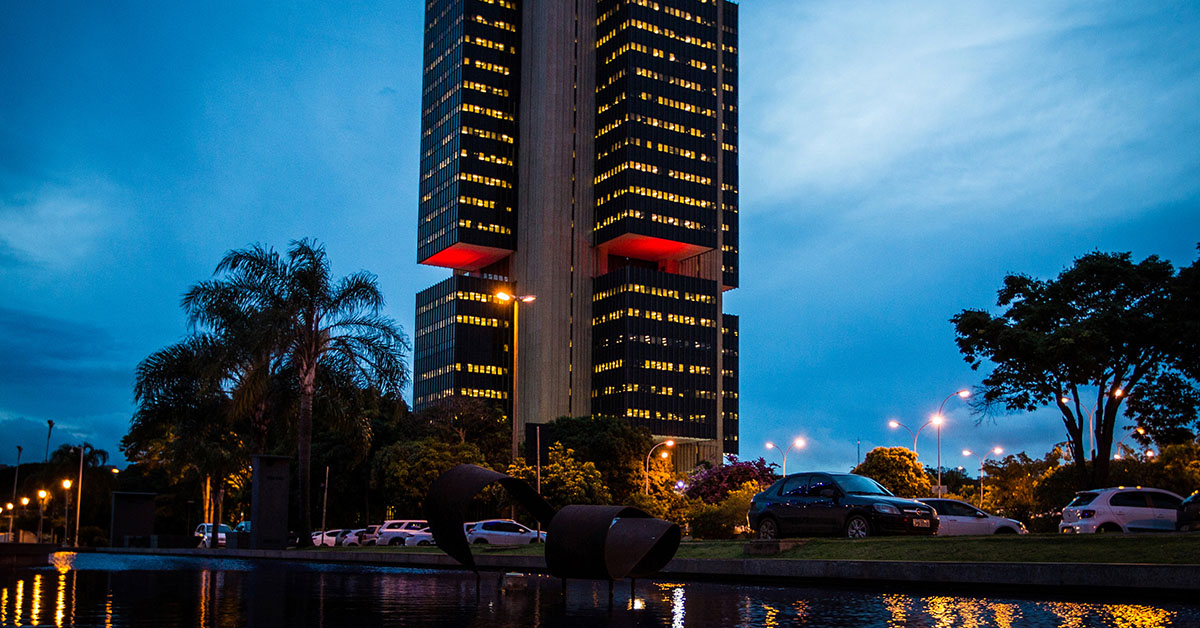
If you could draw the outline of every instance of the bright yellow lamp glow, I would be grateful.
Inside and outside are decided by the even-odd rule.
[[[940,426],[943,422],[943,417],[940,415],[934,415],[929,422],[936,426]]]
[[[794,442],[794,446],[802,448],[806,446],[806,441],[802,438],[796,438]]]
[[[45,499],[47,496],[48,492],[44,490],[40,490],[39,489],[38,494],[39,499]]]
[[[894,428],[896,428],[900,426],[899,422],[895,420],[890,420],[888,423],[889,427]]]
[[[505,292],[498,292],[494,295],[500,300],[506,302],[512,300],[513,296]]]
[[[71,488],[72,484],[71,480],[69,479],[64,479],[62,482],[62,487],[69,490]]]
[[[673,447],[676,443],[672,440],[668,440],[664,443],[666,447]]]
[[[964,390],[960,390],[957,394],[960,398],[964,399],[968,398],[971,394],[971,392],[967,389],[962,389]]]

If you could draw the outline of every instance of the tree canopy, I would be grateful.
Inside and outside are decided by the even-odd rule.
[[[921,464],[918,462],[916,453],[904,447],[878,447],[868,452],[861,463],[851,472],[872,478],[900,497],[921,497],[930,495],[932,486],[930,480]]]
[[[1107,484],[1111,449],[1117,437],[1117,417],[1121,408],[1154,438],[1173,443],[1194,436],[1200,392],[1197,388],[1196,338],[1197,263],[1176,274],[1172,264],[1155,256],[1134,263],[1130,254],[1093,252],[1079,258],[1053,280],[1040,280],[1021,274],[1005,276],[996,304],[1002,309],[997,315],[981,310],[965,310],[953,317],[958,347],[973,369],[980,369],[987,360],[992,368],[982,381],[981,410],[1031,411],[1050,406],[1058,410],[1067,433],[1079,488]],[[1094,449],[1086,446],[1093,429]]]

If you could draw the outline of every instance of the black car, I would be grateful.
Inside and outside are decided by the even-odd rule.
[[[1200,491],[1195,491],[1179,505],[1177,514],[1176,529],[1180,531],[1193,531],[1200,530]]]
[[[790,536],[840,535],[852,538],[861,538],[878,534],[935,534],[939,521],[934,508],[916,501],[897,497],[876,481],[859,475],[840,473],[801,473],[786,476],[752,499],[748,520],[760,539],[769,539]]]

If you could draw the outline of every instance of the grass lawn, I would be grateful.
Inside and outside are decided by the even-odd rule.
[[[1084,535],[1037,534],[970,537],[880,537],[858,540],[830,538],[809,539],[804,544],[776,556],[752,558],[758,560],[803,559],[832,560],[879,560],[953,562],[1034,562],[1200,564],[1200,533],[1170,533],[1166,534]],[[685,541],[675,556],[681,558],[744,559],[743,548],[746,541]],[[472,548],[476,555],[537,555],[542,553],[543,545],[504,547],[481,545]],[[337,548],[341,550],[377,553],[441,553],[437,548],[365,547],[361,548]],[[332,548],[314,548],[306,551],[327,552]]]

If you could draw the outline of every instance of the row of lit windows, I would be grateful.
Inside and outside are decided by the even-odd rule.
[[[631,51],[636,51],[645,54],[649,54],[649,48],[645,45],[634,42],[629,42],[624,44],[612,52],[604,62],[606,64],[610,63],[625,53]],[[612,80],[614,80],[624,74],[624,69]]]
[[[629,418],[635,418],[648,419],[653,418],[657,420],[667,420],[683,422],[705,422],[708,418],[706,414],[692,414],[686,419],[679,415],[669,412],[654,411],[652,416],[651,411],[643,409],[627,408],[625,416]]]
[[[422,112],[422,116],[428,116],[439,106],[459,92],[459,85],[455,84],[427,107]]]
[[[470,228],[487,232],[508,235],[512,234],[511,228],[501,225],[489,223],[485,223],[478,221],[474,221],[467,219],[459,219],[458,224],[459,227]]]
[[[711,367],[699,365],[687,365],[680,363],[652,360],[645,360],[642,365],[642,368],[662,371],[706,375],[711,375],[712,371]]]
[[[700,83],[673,76],[667,76],[655,71],[639,67],[635,69],[635,75],[646,77],[673,85],[701,92],[705,92]]]
[[[623,360],[616,360],[595,365],[593,369],[594,373],[601,373],[610,370],[621,368],[623,365]]]
[[[638,284],[625,284],[602,291],[593,295],[593,303],[622,293],[629,292],[643,294],[648,294],[667,298],[680,299],[682,294],[676,290]],[[709,295],[684,292],[682,298],[687,301],[704,303],[715,304],[715,297]]]
[[[421,405],[432,403],[447,398],[454,396],[454,389],[449,388],[426,395],[414,397],[414,404]]]
[[[495,28],[516,33],[516,28],[513,24],[499,20],[489,20],[484,16],[480,15],[476,15],[471,18],[475,21]]]
[[[739,335],[739,329],[734,329],[726,328],[722,327],[722,333],[726,335],[732,334],[735,337]]]
[[[602,104],[597,107],[597,115],[602,114],[609,109],[616,106],[625,100],[626,95],[623,91],[610,102]]]
[[[690,35],[681,35],[670,29],[651,23],[635,19],[631,19],[615,27],[612,33],[605,37],[610,37],[616,33],[627,28],[634,28],[652,33],[668,38],[709,50],[715,50],[716,46],[715,42]]]
[[[457,180],[468,181],[494,187],[507,188],[512,188],[512,184],[508,181],[494,177],[488,177],[471,173],[460,172],[456,176]]]
[[[508,322],[497,318],[458,314],[454,317],[456,323],[482,326],[487,327],[508,327]]]
[[[515,3],[509,0],[476,0],[478,1],[496,5],[515,11],[516,7]]]
[[[423,381],[447,374],[455,370],[449,365],[445,365],[445,366],[422,373],[418,377],[418,381]]]
[[[477,206],[489,209],[495,209],[496,205],[496,201],[492,200],[487,200],[469,196],[459,196],[459,202],[460,204]]]
[[[631,317],[641,317],[657,321],[663,321],[692,326],[698,325],[712,328],[716,326],[715,321],[707,318],[682,315],[670,313],[665,314],[654,310],[644,310],[637,308],[625,308],[627,309],[613,311],[592,319],[592,325],[597,325],[616,320],[626,316]]]
[[[421,181],[425,181],[434,176],[440,171],[448,166],[455,161],[456,157],[455,155],[450,155],[444,159],[435,166],[424,173],[421,178]]]
[[[462,84],[465,88],[500,97],[508,97],[510,92],[506,89],[492,86],[486,84],[473,81],[464,81]]]
[[[458,109],[468,112],[480,114],[506,121],[513,121],[514,118],[512,114],[496,109],[488,108],[468,103],[463,103]]]
[[[704,116],[711,117],[715,115],[715,111],[711,109],[701,107],[688,103],[672,99],[654,95],[646,92],[642,92],[639,97],[643,100],[654,102],[661,105]]]
[[[610,177],[620,172],[630,169],[657,174],[659,169],[655,166],[633,161],[627,161],[601,174],[594,178],[594,184],[598,184]]]
[[[490,365],[480,365],[468,363],[464,364],[460,363],[455,363],[455,371],[465,371],[472,373],[495,375],[507,375],[508,369],[500,366]]]
[[[701,200],[678,194],[641,186],[629,186],[615,190],[597,199],[597,207],[628,193],[635,195],[664,200],[690,206],[708,209],[715,205],[711,201]],[[659,216],[652,214],[651,220],[685,227],[691,229],[703,229],[704,225],[693,221],[680,221],[676,218]]]
[[[502,52],[516,53],[516,49],[515,46],[507,45],[489,40],[481,37],[474,37],[468,36],[465,38],[467,43],[486,48],[498,50]]]
[[[673,122],[660,120],[651,116],[639,114],[629,114],[627,118],[646,125],[658,128],[664,128],[682,134],[708,139],[713,138],[713,134],[705,132],[690,126]],[[715,161],[702,154],[701,161]]]
[[[460,395],[464,396],[477,398],[502,399],[508,399],[508,392],[499,390],[487,389],[463,388],[459,389]]]
[[[486,139],[500,141],[510,144],[514,143],[514,138],[506,134],[498,133],[481,129],[477,129],[469,126],[463,126],[461,130],[461,134],[466,135],[474,135]]]
[[[612,338],[613,343],[620,343],[627,339],[631,342],[667,347],[672,347],[684,349],[689,349],[708,350],[713,347],[710,343],[694,340],[687,340],[675,338],[670,338],[645,334],[631,334],[627,336],[619,335]]]
[[[736,376],[735,370],[731,369],[723,369],[722,371],[722,375],[726,377],[732,377]]]
[[[660,7],[660,4],[651,0],[631,0],[632,3],[666,13],[687,21],[692,21],[707,26],[714,26],[714,23],[701,17],[676,8],[664,5]]]
[[[498,73],[506,76],[510,75],[510,69],[505,66],[484,61],[477,59],[472,63],[472,60],[464,57],[463,65],[468,67],[472,65],[477,68]]]

